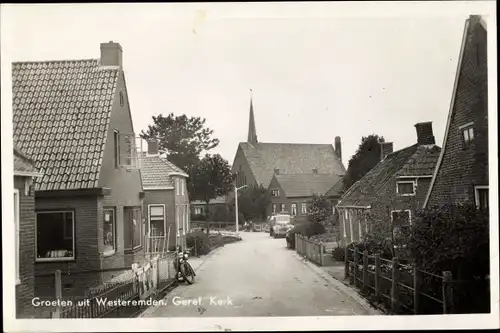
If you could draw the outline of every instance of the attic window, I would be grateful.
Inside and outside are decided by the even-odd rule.
[[[473,141],[474,141],[474,137],[473,122],[471,122],[464,125],[460,126],[461,134],[462,132],[463,148],[465,149],[469,148]]]
[[[271,196],[274,197],[279,197],[280,193],[279,195],[279,190],[272,190],[271,192]]]
[[[124,96],[123,91],[120,91],[119,95],[120,101],[120,106],[122,106],[123,108],[124,104]]]
[[[414,196],[415,194],[415,189],[416,185],[414,181],[398,181],[396,185],[396,193],[402,196]]]

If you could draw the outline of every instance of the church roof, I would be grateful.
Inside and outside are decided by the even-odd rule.
[[[301,173],[302,174],[284,174],[274,175],[274,176],[278,182],[288,198],[293,197],[310,197],[314,195],[324,195],[343,178],[340,176],[332,173],[326,174]]]
[[[279,172],[283,174],[300,174],[304,173],[311,174],[315,168],[318,174],[332,174],[341,176],[345,174],[345,168],[340,160],[337,156],[331,144],[307,144],[285,143],[260,143],[252,144],[245,142],[241,142],[239,146],[247,160],[257,183],[262,185],[267,188],[271,181],[275,169],[279,169]]]

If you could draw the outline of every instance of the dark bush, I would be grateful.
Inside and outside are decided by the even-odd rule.
[[[206,221],[207,219],[205,215],[201,214],[192,214],[191,217],[191,221]]]
[[[186,235],[186,239],[187,247],[189,248],[193,248],[193,255],[202,255],[207,254],[211,251],[209,236],[205,233],[201,231],[197,231],[189,233]]]
[[[334,259],[334,260],[342,262],[345,261],[345,248],[341,247],[337,247],[332,250],[332,255]]]
[[[303,236],[310,237],[316,235],[321,234],[325,232],[325,227],[321,224],[314,222],[306,222],[299,224],[295,225],[288,233],[288,239],[291,249],[295,249],[295,234],[299,234]]]

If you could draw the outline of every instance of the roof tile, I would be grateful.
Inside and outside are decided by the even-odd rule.
[[[275,176],[285,193],[287,197],[309,197],[314,194],[323,195],[327,193],[334,185],[341,181],[342,177],[334,174],[322,174],[306,173],[304,174],[285,174],[275,175]]]
[[[182,170],[166,159],[157,155],[148,155],[144,153],[142,156],[142,163],[140,171],[144,191],[152,188],[165,187],[169,187],[174,186],[171,176],[172,173],[177,173],[184,174],[186,178],[188,175]]]

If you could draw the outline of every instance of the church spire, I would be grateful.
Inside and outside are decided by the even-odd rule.
[[[256,130],[254,114],[253,107],[253,102],[252,89],[250,89],[251,94],[250,105],[249,127],[248,133],[248,137],[247,142],[252,144],[256,144],[258,143]]]

